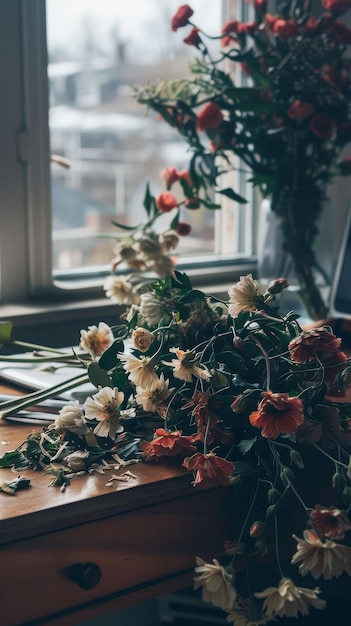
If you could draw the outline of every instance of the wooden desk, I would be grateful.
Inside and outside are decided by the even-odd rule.
[[[69,626],[192,585],[196,554],[209,561],[222,551],[225,534],[223,517],[223,534],[217,530],[221,518],[221,504],[226,495],[226,489],[216,489],[200,492],[191,487],[191,475],[176,464],[163,465],[141,462],[130,467],[137,478],[125,483],[117,481],[113,488],[106,486],[110,474],[102,475],[96,473],[74,478],[64,494],[57,488],[48,486],[51,477],[42,472],[24,471],[20,475],[31,479],[31,487],[13,496],[0,492],[0,626],[38,625]],[[0,454],[13,449],[36,427],[0,420]],[[76,564],[95,563],[101,572],[101,580],[92,589],[83,589],[69,575],[69,566]],[[11,470],[0,468],[0,480],[10,480]]]

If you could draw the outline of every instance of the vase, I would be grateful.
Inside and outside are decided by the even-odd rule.
[[[282,303],[285,310],[294,310],[306,321],[323,319],[327,316],[330,287],[330,276],[332,276],[334,264],[333,249],[331,244],[333,227],[331,205],[330,200],[321,200],[321,206],[317,210],[319,218],[316,222],[314,236],[310,240],[310,247],[300,245],[297,229],[295,241],[291,235],[294,226],[286,217],[272,209],[271,201],[267,198],[261,202],[259,209],[257,247],[258,277],[261,287],[265,290],[271,281],[279,277],[285,277],[288,281],[288,286],[281,296]],[[294,217],[298,214],[301,221],[298,225],[302,232],[304,227],[303,214],[300,202],[299,211],[293,210]],[[308,204],[304,210],[308,214],[309,209]]]

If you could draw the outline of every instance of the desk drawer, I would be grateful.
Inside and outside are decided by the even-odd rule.
[[[224,523],[219,529],[221,503],[223,499],[223,489],[204,492],[198,492],[191,496],[108,518],[4,546],[0,551],[0,566],[2,574],[1,591],[1,626],[16,626],[102,598],[111,594],[130,591],[134,587],[195,567],[195,555],[210,559],[223,549]],[[92,563],[97,565],[101,573],[100,581],[92,589],[83,589],[68,576],[70,565]]]

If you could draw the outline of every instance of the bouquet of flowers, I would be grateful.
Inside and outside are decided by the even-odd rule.
[[[151,109],[185,138],[191,154],[189,169],[186,177],[170,166],[165,174],[167,191],[158,198],[157,206],[162,213],[183,206],[191,210],[203,207],[211,209],[220,208],[220,202],[214,202],[213,191],[238,203],[247,202],[240,193],[227,184],[223,186],[223,172],[242,171],[247,172],[247,181],[259,190],[264,198],[269,198],[281,230],[283,248],[291,260],[300,288],[300,295],[312,320],[325,319],[327,307],[320,290],[320,282],[329,280],[315,256],[315,243],[329,183],[338,175],[345,176],[351,174],[351,159],[342,155],[351,138],[351,92],[349,46],[351,42],[351,31],[342,21],[343,15],[351,6],[350,0],[323,0],[313,12],[311,1],[297,0],[279,3],[280,13],[269,14],[266,0],[254,0],[254,19],[246,24],[233,19],[224,25],[220,34],[213,36],[206,34],[193,20],[193,9],[186,4],[179,7],[171,22],[172,31],[189,27],[183,43],[196,47],[200,55],[190,66],[191,78],[159,82],[135,89],[136,100]],[[222,46],[217,58],[213,58],[206,42],[217,38]],[[180,203],[170,189],[177,180],[181,182],[184,198]]]
[[[79,350],[55,351],[49,356],[30,355],[35,362],[55,359],[82,367],[82,375],[67,383],[67,387],[89,380],[97,390],[82,403],[68,401],[52,424],[30,434],[20,447],[0,457],[0,467],[41,469],[52,475],[51,483],[64,489],[76,475],[127,466],[134,462],[179,463],[187,470],[194,489],[225,488],[228,498],[228,534],[221,557],[206,564],[199,554],[195,568],[195,588],[202,588],[203,599],[222,609],[232,624],[266,624],[277,617],[307,615],[311,609],[323,609],[327,602],[321,596],[324,580],[351,575],[351,490],[350,431],[351,405],[345,401],[345,391],[350,381],[351,364],[329,326],[303,330],[295,313],[280,314],[278,301],[287,281],[278,278],[265,293],[249,273],[230,288],[226,302],[193,288],[187,275],[175,271],[172,276],[140,283],[140,303],[130,305],[113,328],[102,322],[81,331]],[[3,419],[39,399],[58,393],[58,387],[0,404]],[[1,327],[1,343],[14,343],[9,323]],[[25,484],[11,480],[4,490],[13,494]],[[257,576],[259,563],[266,563],[265,580]],[[247,578],[241,578],[241,570],[247,569]],[[133,474],[126,468],[125,480]],[[17,355],[0,358],[16,360]]]

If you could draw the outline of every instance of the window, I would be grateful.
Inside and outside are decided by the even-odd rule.
[[[0,151],[2,179],[0,203],[3,220],[0,235],[1,302],[24,301],[29,298],[47,298],[63,290],[71,296],[81,287],[90,294],[99,283],[101,296],[101,271],[107,272],[114,242],[94,236],[111,228],[111,217],[121,221],[138,219],[146,184],[150,180],[152,191],[163,190],[160,172],[165,165],[188,163],[188,158],[178,136],[169,134],[169,129],[147,116],[142,106],[128,98],[129,81],[140,82],[165,67],[168,79],[171,66],[170,56],[174,56],[176,77],[188,61],[183,54],[194,54],[195,50],[182,44],[183,33],[167,34],[168,21],[180,3],[175,0],[166,4],[159,0],[140,0],[140,7],[152,7],[143,26],[146,33],[145,41],[141,41],[133,4],[133,25],[137,34],[134,40],[130,22],[122,22],[118,14],[126,3],[92,0],[72,3],[65,0],[4,0],[0,5],[1,43],[1,74],[5,96],[0,105],[1,142]],[[237,255],[242,259],[252,254],[251,214],[240,206],[234,211],[231,207],[215,214],[194,212],[194,236],[187,241],[181,255],[204,267],[204,261],[225,265]],[[222,2],[214,3],[209,0],[194,0],[193,7],[206,27],[218,33],[221,20],[232,19],[236,4],[234,0],[223,2],[226,11],[221,15]],[[67,170],[50,161],[50,152],[70,158],[72,166]],[[98,21],[95,6],[110,15],[108,24]],[[156,25],[159,36],[157,42],[153,36]],[[81,31],[73,31],[79,21]],[[132,73],[126,71],[125,65],[134,69]],[[122,70],[117,75],[115,65]],[[63,30],[67,41],[60,36]],[[63,19],[69,13],[70,20]]]

